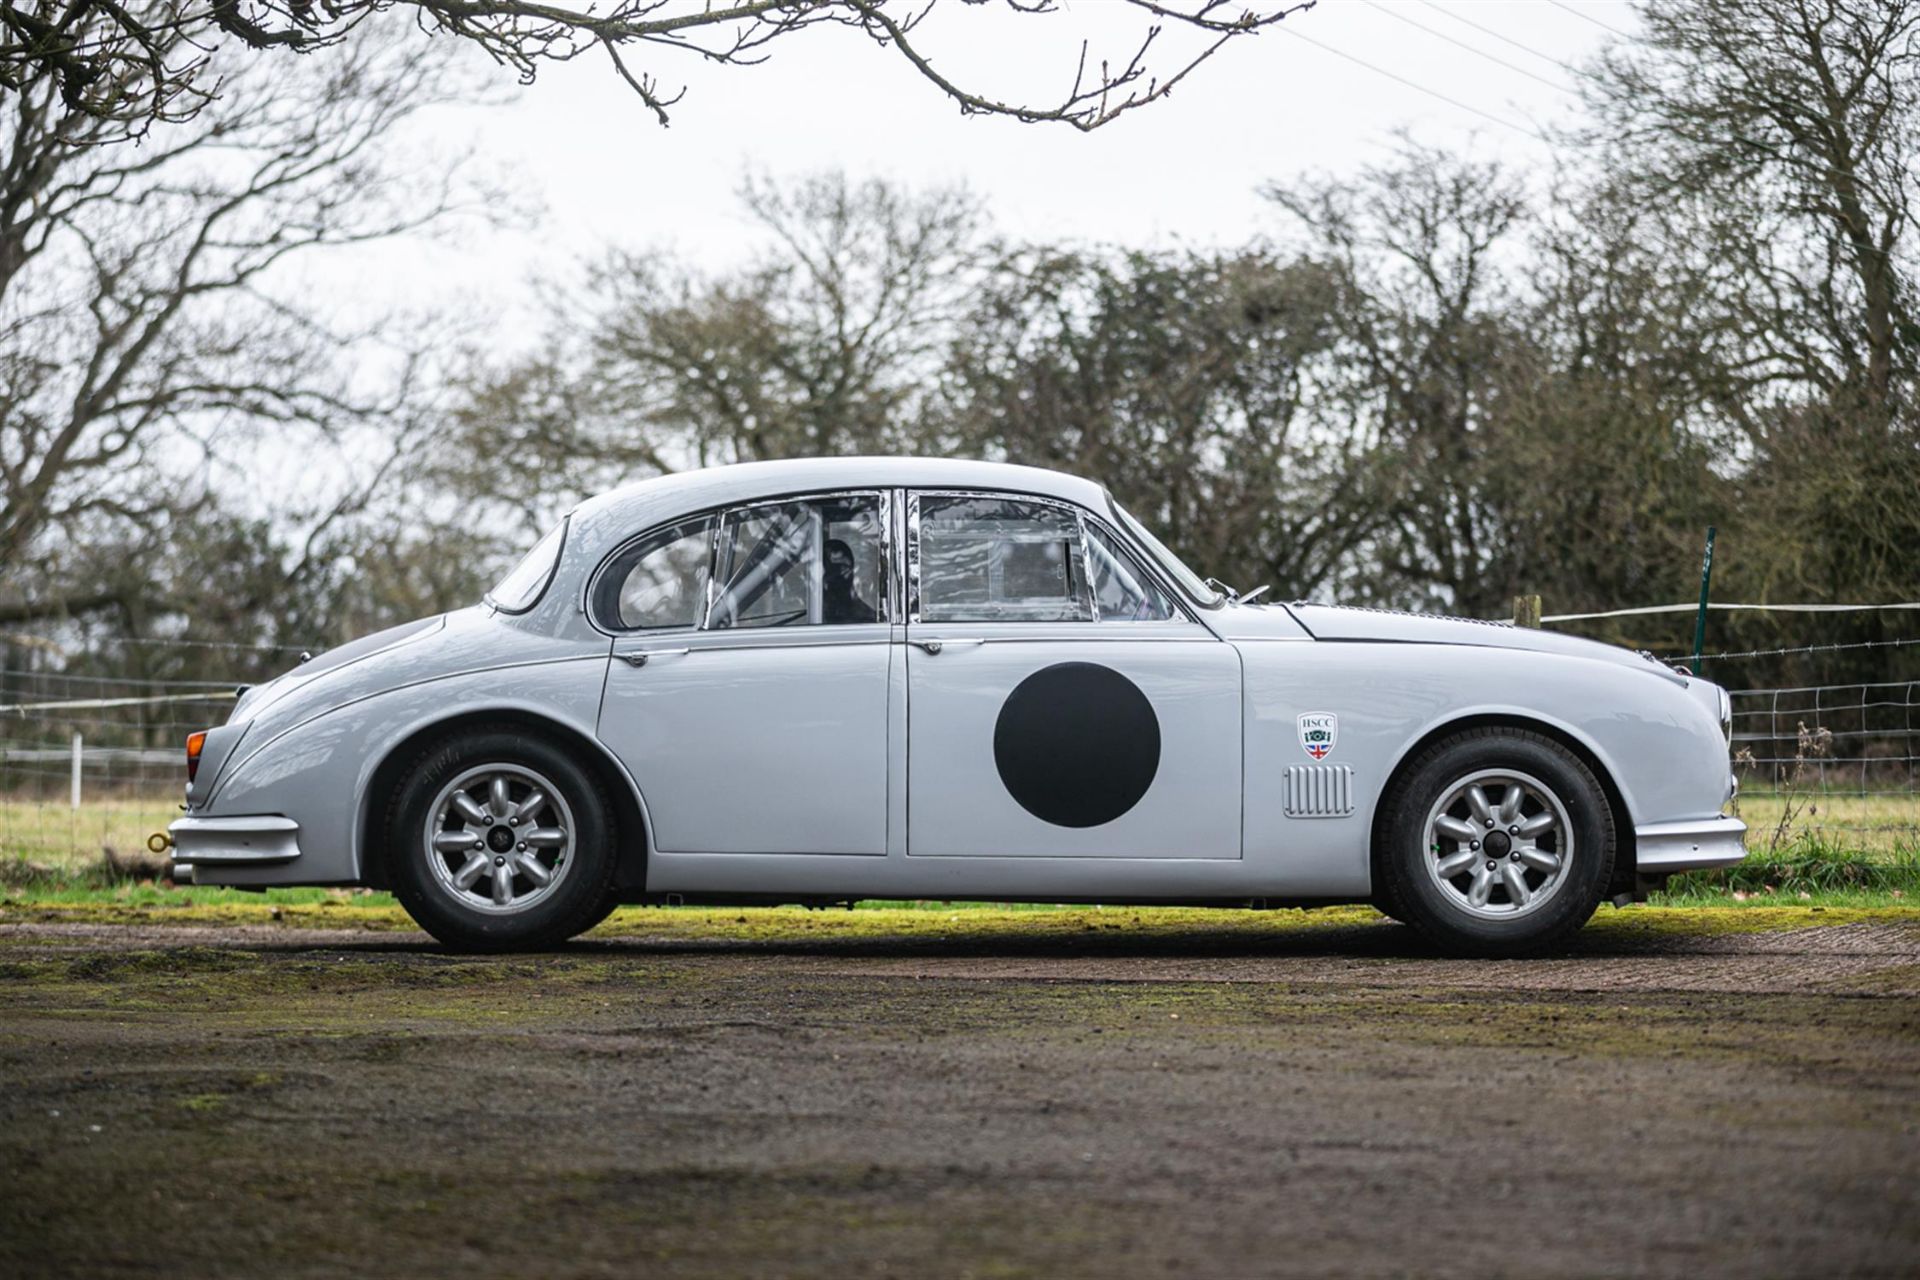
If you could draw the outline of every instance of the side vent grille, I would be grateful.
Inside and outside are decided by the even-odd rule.
[[[1352,768],[1344,765],[1297,765],[1288,767],[1285,772],[1285,813],[1288,817],[1311,818],[1344,817],[1354,813]]]

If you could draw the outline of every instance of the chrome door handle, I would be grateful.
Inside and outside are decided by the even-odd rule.
[[[647,650],[639,650],[617,653],[613,656],[636,668],[643,667],[651,657],[658,656],[684,655],[692,652],[687,646],[677,648],[659,648]]]
[[[937,654],[947,647],[976,647],[987,643],[983,638],[944,639],[931,638],[922,640],[912,640],[907,642],[923,649],[928,654]]]

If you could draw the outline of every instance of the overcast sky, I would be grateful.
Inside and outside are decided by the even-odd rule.
[[[525,89],[481,59],[505,105],[433,111],[420,122],[430,145],[471,146],[540,208],[538,218],[516,231],[482,232],[462,223],[429,243],[415,239],[344,252],[291,268],[299,287],[351,314],[405,308],[454,315],[499,358],[537,346],[549,319],[530,279],[574,279],[577,265],[613,246],[665,246],[714,270],[743,258],[757,234],[734,196],[745,171],[790,174],[833,168],[920,185],[963,183],[980,196],[997,229],[1012,237],[1095,241],[1144,248],[1238,244],[1280,225],[1258,188],[1309,170],[1345,173],[1387,157],[1402,126],[1422,141],[1545,168],[1551,151],[1532,131],[1574,117],[1573,70],[1636,20],[1625,0],[1321,0],[1317,7],[1224,49],[1173,94],[1086,135],[1064,125],[965,116],[899,58],[850,30],[820,27],[777,42],[765,65],[723,68],[666,56],[649,66],[663,84],[688,90],[663,129],[601,56],[548,67]],[[1056,101],[1071,78],[1082,36],[1092,39],[1092,56],[1129,57],[1144,28],[1136,10],[1109,0],[1058,0],[1059,14],[1019,19],[998,6],[940,5],[921,33],[921,49],[966,86],[1034,103]],[[313,457],[276,448],[243,463],[262,495],[316,488]],[[1156,65],[1178,68],[1177,49]]]
[[[1234,243],[1276,224],[1256,192],[1261,183],[1312,169],[1346,172],[1386,155],[1394,128],[1410,126],[1421,140],[1543,162],[1548,148],[1525,132],[1576,111],[1571,70],[1635,18],[1622,0],[1324,0],[1258,36],[1233,42],[1169,97],[1088,135],[1066,127],[965,116],[893,54],[849,30],[822,27],[779,42],[761,67],[718,67],[664,55],[651,67],[664,83],[688,88],[662,129],[601,57],[547,68],[506,107],[441,114],[435,124],[451,138],[473,135],[544,208],[536,229],[422,249],[411,247],[379,273],[419,296],[451,290],[487,308],[507,307],[529,273],[552,273],[610,243],[670,246],[708,267],[735,260],[752,233],[733,196],[745,169],[781,174],[833,167],[920,184],[964,183],[981,195],[999,229],[1019,237],[1061,237],[1158,247]],[[1024,19],[973,6],[941,5],[922,34],[922,47],[957,79],[1037,102],[1056,96],[1071,74],[1080,36],[1091,35],[1095,52],[1124,58],[1144,27],[1137,14],[1111,0],[1061,0],[1058,15]]]

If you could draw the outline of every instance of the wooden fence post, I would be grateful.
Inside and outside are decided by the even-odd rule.
[[[1537,594],[1514,596],[1513,605],[1513,621],[1516,626],[1532,628],[1539,628],[1541,624],[1542,598]]]

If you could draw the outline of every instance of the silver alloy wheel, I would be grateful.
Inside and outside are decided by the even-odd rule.
[[[423,834],[424,852],[436,884],[454,900],[469,909],[495,914],[522,911],[549,897],[572,868],[576,826],[570,808],[551,780],[519,764],[489,763],[466,770],[443,787],[432,804]]]
[[[1572,826],[1566,807],[1551,789],[1534,777],[1509,770],[1484,769],[1457,780],[1430,810],[1425,827],[1426,848],[1422,859],[1430,877],[1454,905],[1477,918],[1508,920],[1537,910],[1554,897],[1568,879],[1574,853]]]

